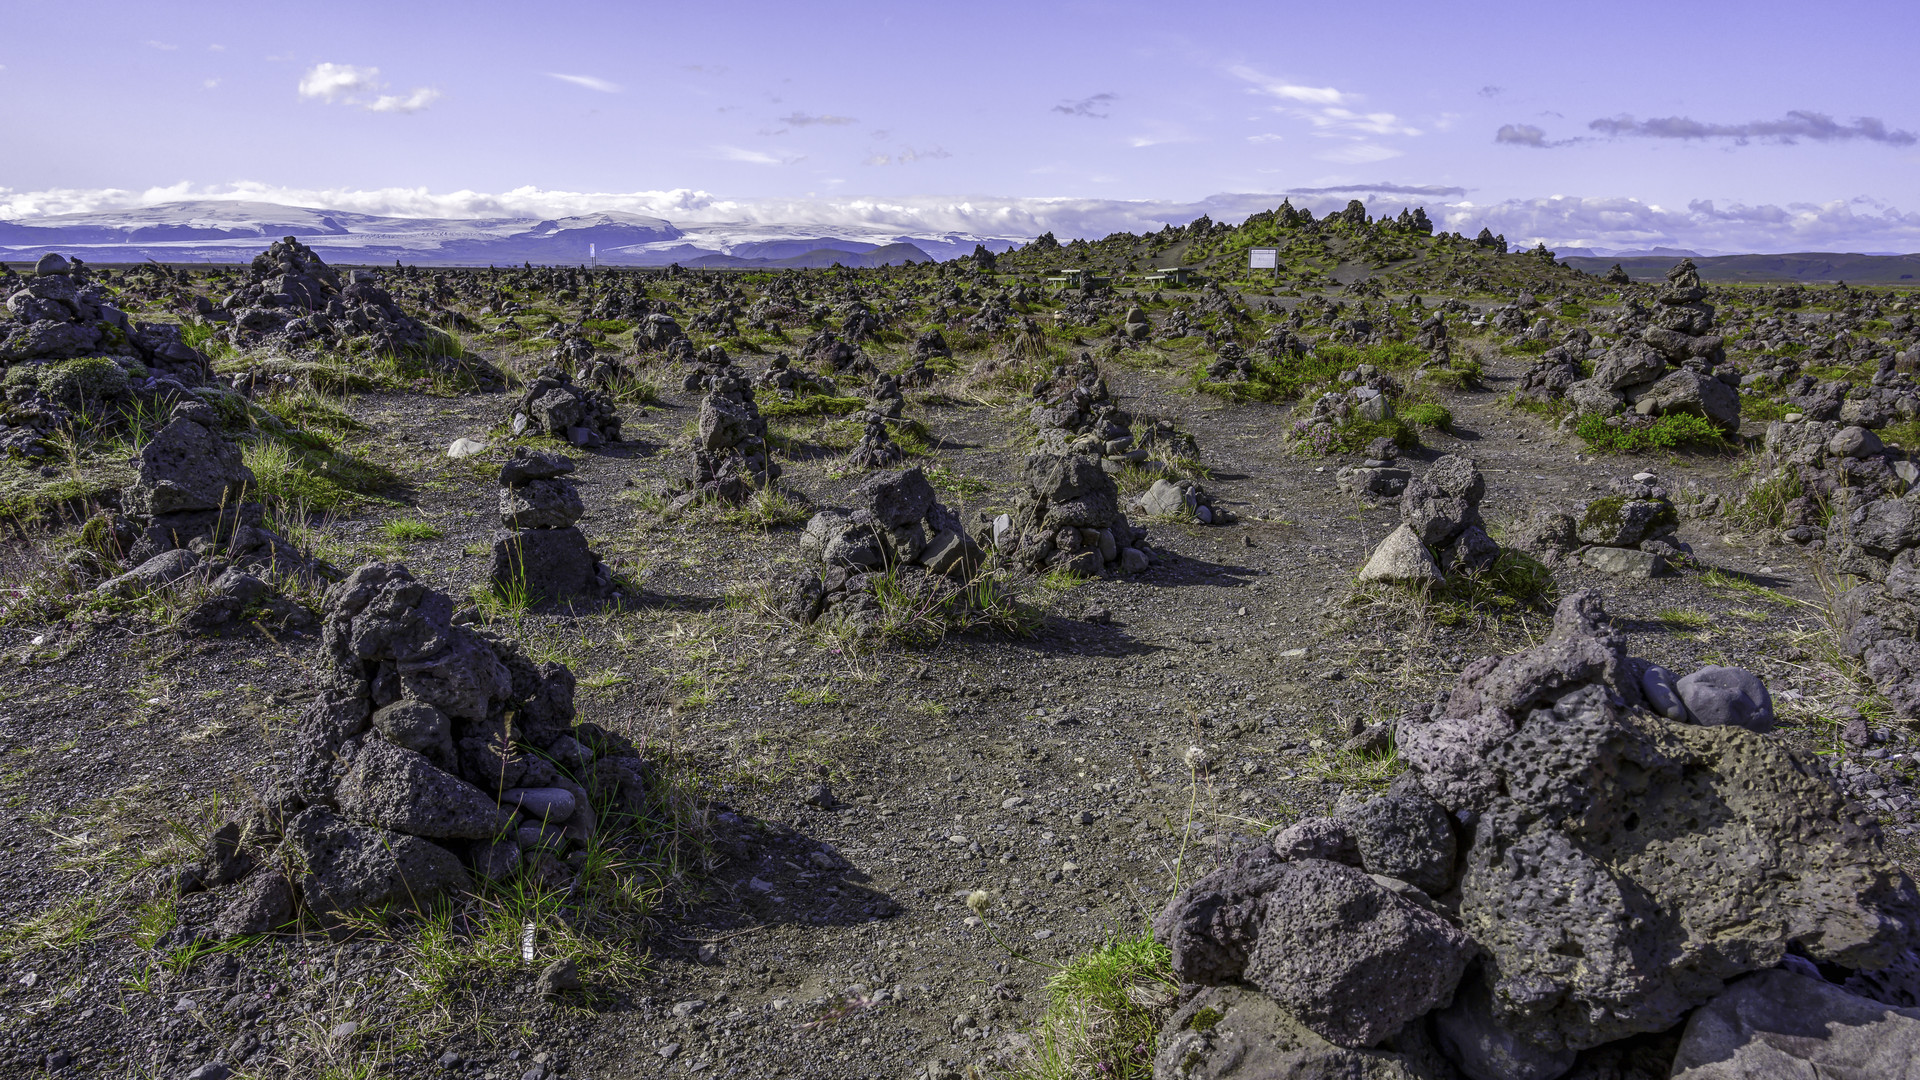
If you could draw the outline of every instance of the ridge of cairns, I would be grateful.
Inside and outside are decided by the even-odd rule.
[[[347,266],[293,237],[238,265],[97,266],[62,252],[0,271],[0,783],[11,859],[0,870],[0,1064],[8,1075],[543,1080],[667,1075],[1558,1080],[1907,1075],[1920,1050],[1914,711],[1920,708],[1920,338],[1913,287],[1721,281],[1714,261],[1587,275],[1545,249],[1438,231],[1423,209],[1376,215],[1359,202],[1321,217],[1287,203],[1247,218],[866,269]]]

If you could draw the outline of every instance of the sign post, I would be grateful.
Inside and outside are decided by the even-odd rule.
[[[1251,248],[1249,254],[1249,266],[1251,270],[1268,269],[1272,270],[1275,281],[1278,282],[1277,255],[1277,248]]]

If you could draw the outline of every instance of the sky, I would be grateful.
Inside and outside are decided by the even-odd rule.
[[[1289,193],[1318,208],[1361,197],[1377,210],[1422,204],[1448,229],[1491,227],[1513,241],[1615,248],[1673,245],[1720,251],[1920,251],[1920,100],[1909,90],[1920,3],[1521,3],[1075,3],[381,3],[335,0],[323,5],[95,1],[83,4],[8,4],[0,72],[0,220],[215,196],[414,216],[546,216],[614,208],[685,220],[757,220],[1096,236],[1209,210],[1232,219]]]

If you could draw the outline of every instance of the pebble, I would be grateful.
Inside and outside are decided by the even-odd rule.
[[[1025,800],[1019,796],[1013,796],[1004,800],[1001,804],[1002,809],[1012,810],[1024,804]]]
[[[704,1000],[694,999],[676,1003],[672,1007],[671,1011],[674,1016],[682,1019],[689,1018],[704,1010],[707,1004]]]
[[[682,1048],[682,1044],[676,1042],[662,1045],[656,1050],[656,1054],[660,1057],[666,1060],[671,1060],[679,1054]]]

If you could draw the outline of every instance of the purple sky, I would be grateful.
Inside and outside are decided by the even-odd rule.
[[[1279,192],[1385,183],[1429,191],[1376,196],[1376,206],[1423,202],[1455,228],[1488,223],[1512,237],[1616,246],[1671,242],[1724,250],[1920,250],[1920,109],[1908,87],[1920,8],[1910,0],[1875,3],[1478,3],[1465,17],[1438,5],[1249,4],[549,3],[108,3],[13,5],[0,55],[0,219],[233,192],[272,200],[411,214],[564,213],[595,207],[651,211],[678,220],[704,215],[840,222],[921,219],[934,228],[1019,220],[1081,233],[1130,226],[1160,203],[1188,204],[1222,192]]]

